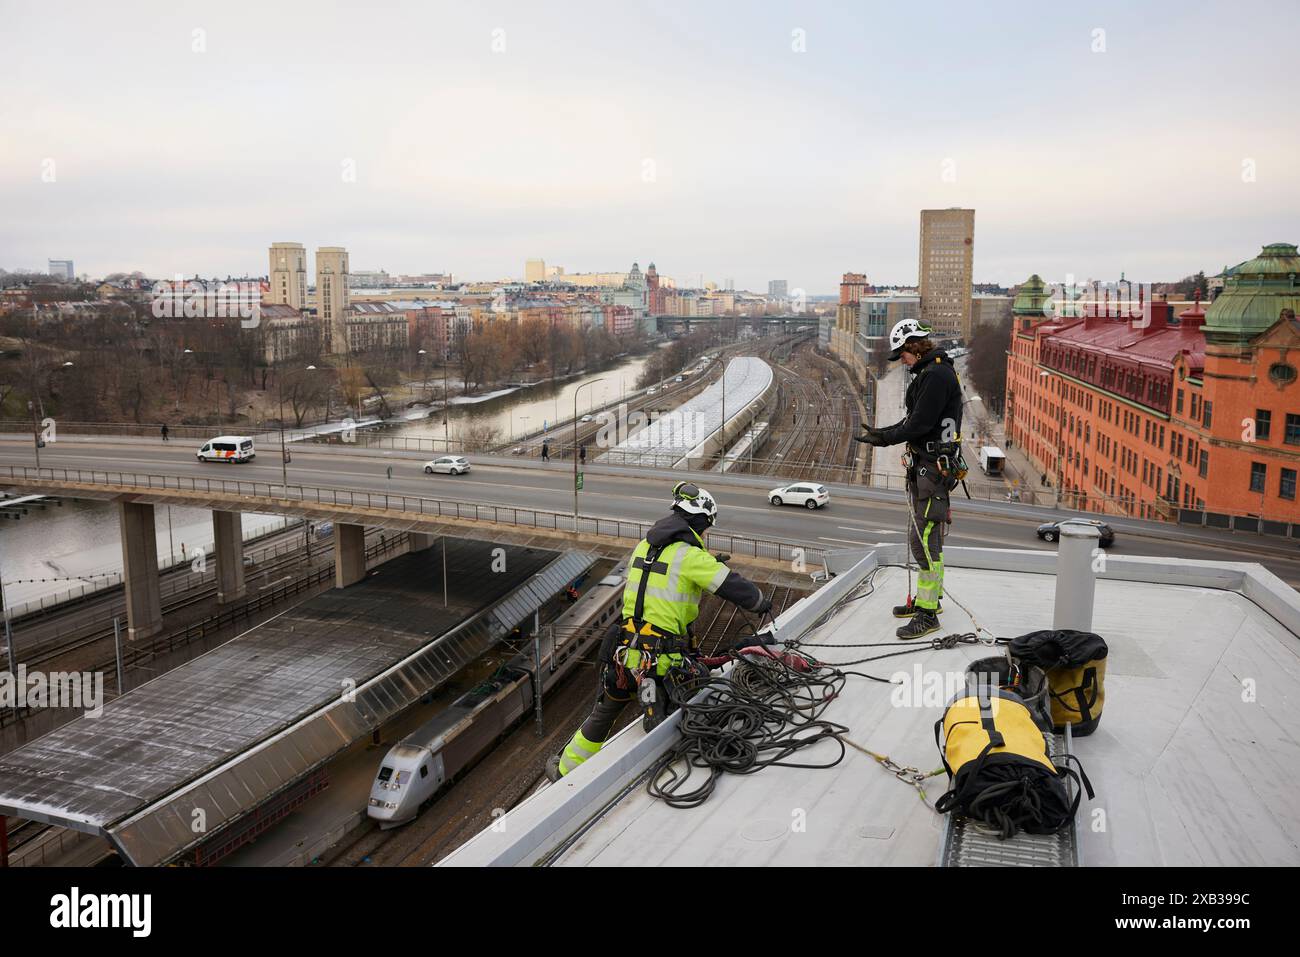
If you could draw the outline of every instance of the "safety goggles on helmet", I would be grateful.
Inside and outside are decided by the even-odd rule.
[[[921,325],[918,321],[911,319],[905,319],[895,324],[890,332],[889,339],[891,351],[888,358],[891,362],[900,359],[902,348],[908,341],[925,338],[930,334],[931,330]]]
[[[705,516],[711,525],[716,523],[717,513],[717,505],[715,500],[706,490],[691,482],[679,482],[673,489],[673,506],[685,513]]]
[[[672,492],[674,501],[695,499],[699,494],[701,490],[695,483],[687,481],[679,481],[673,488]]]

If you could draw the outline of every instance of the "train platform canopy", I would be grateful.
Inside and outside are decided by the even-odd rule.
[[[770,389],[774,380],[773,370],[767,362],[757,357],[741,357],[728,360],[724,377],[670,412],[661,414],[646,426],[610,448],[604,455],[607,462],[618,462],[630,459],[632,455],[653,457],[640,460],[671,464],[683,458],[722,427],[724,412],[729,422]]]
[[[1300,865],[1300,734],[1293,719],[1300,696],[1300,595],[1260,566],[1111,555],[1096,583],[1093,629],[1109,643],[1104,715],[1096,732],[1072,744],[1097,793],[1082,805],[1076,822],[1081,865]],[[767,767],[748,775],[723,774],[702,806],[675,810],[646,792],[646,771],[678,738],[678,713],[647,736],[637,721],[613,738],[598,756],[530,798],[440,862],[440,866],[499,865],[525,866],[702,865],[932,866],[940,864],[945,822],[914,789],[851,744],[833,769]],[[941,766],[933,732],[946,694],[928,695],[915,677],[963,672],[970,660],[1001,652],[985,645],[957,645],[853,667],[881,677],[908,675],[910,687],[851,677],[823,717],[848,726],[852,743],[925,772]],[[780,616],[778,633],[803,636],[811,651],[829,662],[846,661],[897,649],[891,608],[907,589],[900,545],[836,556],[833,579]],[[1056,557],[1053,553],[953,548],[946,551],[943,634],[973,631],[976,624],[996,636],[1015,636],[1053,626]],[[823,741],[791,759],[812,764],[836,758],[835,742]],[[947,788],[943,773],[924,781],[930,804]],[[872,642],[890,643],[888,648],[831,647]]]
[[[487,650],[594,564],[592,555],[446,539],[446,579],[440,546],[402,555],[372,569],[362,582],[315,596],[238,637],[106,704],[98,718],[87,715],[0,757],[0,813],[107,836],[130,864],[160,864],[207,840],[409,706]]]

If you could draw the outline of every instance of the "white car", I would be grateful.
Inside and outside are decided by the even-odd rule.
[[[658,390],[657,387],[650,387],[647,392],[648,395],[652,395],[656,394]]]
[[[809,509],[815,509],[825,506],[829,501],[829,493],[824,486],[812,483],[798,483],[771,490],[767,495],[772,505],[800,505]]]
[[[232,463],[252,461],[255,457],[253,438],[246,436],[235,436],[227,435],[217,437],[204,444],[196,453],[197,460],[202,463],[213,461],[223,461]]]
[[[585,414],[580,418],[580,423],[588,423],[594,421],[594,416],[591,414]]]
[[[459,456],[445,456],[427,462],[424,467],[425,474],[443,473],[457,475],[469,472],[472,467],[466,458]]]

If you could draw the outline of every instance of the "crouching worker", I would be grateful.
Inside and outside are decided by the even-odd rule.
[[[703,534],[717,521],[717,505],[711,494],[690,482],[680,482],[674,488],[670,514],[656,523],[634,550],[629,563],[621,624],[613,625],[599,649],[598,697],[594,709],[563,750],[548,761],[547,776],[554,782],[599,752],[628,703],[640,701],[645,730],[652,730],[675,706],[674,698],[685,685],[708,673],[697,661],[699,648],[689,628],[699,613],[699,603],[704,591],[714,594],[748,611],[765,615],[772,605],[756,585],[723,564],[729,556],[712,556],[704,546]]]
[[[937,630],[944,575],[942,551],[945,527],[950,523],[950,493],[964,475],[960,442],[962,395],[958,376],[946,352],[934,347],[927,330],[914,320],[902,320],[890,332],[891,360],[901,359],[912,376],[905,394],[906,418],[895,424],[881,429],[869,428],[857,440],[878,447],[907,443],[903,457],[909,513],[909,548],[919,567],[916,598],[894,608],[894,616],[912,619],[895,632],[900,639],[916,639]]]

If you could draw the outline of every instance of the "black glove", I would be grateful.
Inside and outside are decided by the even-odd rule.
[[[730,561],[732,556],[728,553],[722,552],[714,554],[715,560],[724,564]]]
[[[765,596],[764,596],[756,607],[751,610],[758,614],[763,615],[769,613],[773,607],[771,599]]]
[[[864,435],[855,437],[856,440],[876,447],[883,447],[887,444],[881,431],[871,427],[864,426]]]

